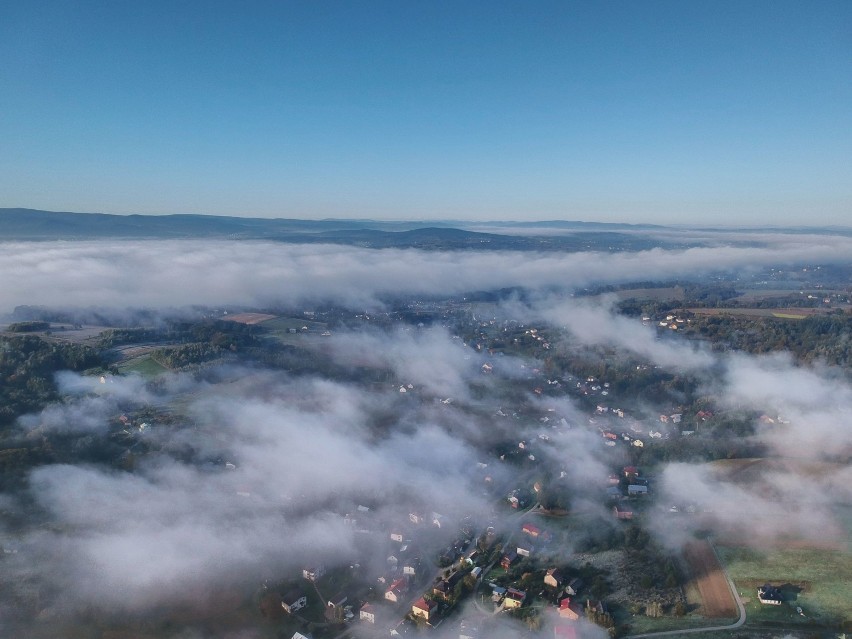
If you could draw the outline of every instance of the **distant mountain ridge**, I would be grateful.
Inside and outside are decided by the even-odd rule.
[[[373,248],[413,248],[440,250],[636,251],[657,247],[684,248],[706,245],[705,241],[678,237],[684,229],[655,225],[641,225],[557,220],[528,222],[392,221],[333,219],[320,220],[251,218],[190,214],[154,215],[121,215],[100,213],[57,212],[20,208],[0,208],[0,241],[23,241],[118,239],[207,239],[266,240],[290,243],[331,243]],[[778,229],[762,228],[760,232],[806,233],[815,229]],[[831,233],[852,234],[852,229],[832,228]]]
[[[659,227],[559,221],[529,223],[502,222],[469,224],[449,221],[434,222],[325,219],[320,220],[249,218],[190,214],[156,215],[121,215],[98,213],[56,212],[18,208],[0,209],[0,241],[23,240],[37,241],[54,240],[121,239],[262,239],[290,243],[332,243],[374,248],[414,248],[444,250],[639,250],[661,245],[659,241],[618,232],[624,230],[663,228]],[[514,234],[519,228],[560,229],[561,234]],[[473,230],[464,226],[469,226],[488,230]]]

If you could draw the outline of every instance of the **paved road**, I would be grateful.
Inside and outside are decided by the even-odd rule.
[[[740,627],[746,622],[746,612],[743,604],[739,597],[737,590],[724,565],[719,558],[715,548],[710,540],[711,547],[724,574],[732,595],[739,609],[739,617],[737,621],[732,624],[726,625],[656,632],[631,635],[624,639],[642,639],[656,637],[672,636],[719,631],[732,630]]]
[[[485,567],[484,567],[480,578],[471,596],[475,606],[480,613],[487,616],[491,616],[500,611],[502,607],[496,609],[492,606],[491,610],[484,608],[479,600],[479,593],[485,578],[495,565],[502,558],[499,556]],[[541,505],[537,502],[529,508],[509,516],[510,519],[518,522],[530,514],[534,514]],[[503,544],[503,549],[506,549],[510,544],[516,531],[511,530]]]

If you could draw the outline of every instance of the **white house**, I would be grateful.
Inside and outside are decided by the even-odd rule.
[[[304,578],[310,581],[314,582],[321,578],[325,573],[325,567],[322,565],[318,565],[303,569],[302,574]]]
[[[782,605],[782,595],[780,589],[767,584],[765,584],[757,589],[759,603],[773,605]]]
[[[365,603],[361,608],[359,618],[363,621],[369,623],[375,624],[375,610],[371,604]]]

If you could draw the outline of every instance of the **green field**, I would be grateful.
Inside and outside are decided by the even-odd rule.
[[[326,324],[297,317],[278,317],[262,322],[258,326],[262,327],[268,336],[274,339],[280,344],[305,346],[310,341],[317,338],[319,334],[326,330]],[[307,327],[308,331],[302,331],[302,327]],[[291,333],[290,329],[295,329],[296,333]]]
[[[746,603],[747,620],[751,624],[769,622],[781,623],[832,624],[852,620],[852,554],[844,551],[812,549],[769,549],[761,551],[744,547],[731,547],[719,546],[718,552],[736,586]],[[756,588],[767,582],[775,586],[790,585],[788,600],[780,606],[764,605],[757,601]],[[798,606],[802,608],[805,616],[799,616],[794,609]]]
[[[119,370],[124,374],[131,373],[137,373],[146,377],[153,377],[163,373],[168,370],[148,355],[126,361],[118,366]]]
[[[286,331],[290,329],[295,329],[299,331],[306,326],[309,332],[320,332],[326,329],[326,324],[303,318],[295,317],[276,317],[276,318],[264,321],[258,325],[267,330],[272,331]]]
[[[698,316],[725,317],[769,318],[773,318],[797,320],[805,319],[809,317],[825,315],[829,309],[817,308],[697,308],[688,308],[687,310]]]
[[[648,617],[641,613],[618,620],[629,625],[629,634],[641,634],[655,632],[690,629],[730,624],[735,622],[736,618],[726,619],[711,619],[695,614],[689,614],[683,617],[666,616],[657,618]]]

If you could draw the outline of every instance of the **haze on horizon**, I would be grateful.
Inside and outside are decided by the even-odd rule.
[[[253,2],[248,6],[226,3],[155,3],[5,3],[0,17],[0,206],[115,213],[199,213],[261,217],[498,220],[567,219],[631,223],[778,225],[848,224],[852,201],[852,6],[845,2],[721,2],[705,5],[668,2],[402,4],[390,2],[343,4]]]

